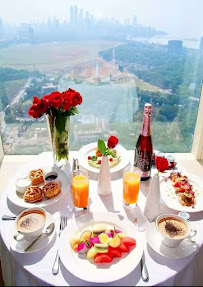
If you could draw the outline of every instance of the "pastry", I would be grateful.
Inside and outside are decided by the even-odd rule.
[[[195,194],[193,188],[188,179],[187,176],[182,175],[181,172],[171,172],[170,176],[168,177],[171,179],[173,187],[174,187],[176,192],[177,198],[181,205],[184,206],[192,206],[194,209],[195,199]]]
[[[61,188],[59,184],[52,182],[48,182],[50,183],[45,184],[42,189],[43,194],[48,198],[52,198],[57,196],[61,191]]]
[[[42,189],[40,187],[34,186],[30,186],[30,188],[29,186],[25,192],[24,196],[24,200],[27,202],[31,202],[32,203],[37,202],[42,200]]]
[[[33,185],[37,185],[44,181],[44,177],[43,179],[44,173],[42,169],[36,169],[38,170],[34,170],[30,171],[29,176],[30,180],[31,178],[32,184]]]

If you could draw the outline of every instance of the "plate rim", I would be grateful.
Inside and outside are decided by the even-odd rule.
[[[149,234],[149,230],[153,228],[153,230],[156,230],[157,237],[161,238],[161,236],[156,229],[155,222],[153,222],[149,224],[146,230],[146,237],[147,243],[154,252],[164,257],[164,258],[171,259],[176,259],[174,260],[185,258],[193,254],[197,253],[197,252],[199,249],[200,248],[199,243],[199,239],[197,240],[197,244],[198,246],[196,250],[190,254],[184,256],[178,257],[171,257],[167,256],[160,252],[159,252],[152,247],[153,245],[150,244],[148,239],[149,235],[147,234]],[[174,249],[166,246],[165,247],[170,249],[168,250]]]
[[[89,153],[87,152],[91,150],[89,149],[96,149],[97,145],[97,142],[93,142],[83,146],[78,152],[78,159],[79,163],[82,167],[95,174],[99,174],[100,169],[95,168],[89,165],[85,159],[84,158],[85,153]],[[121,149],[121,152],[125,153],[125,156],[121,158],[121,160],[119,164],[111,168],[110,169],[110,173],[112,174],[120,171],[126,167],[129,164],[130,160],[129,156],[126,149],[120,144],[119,144],[116,146],[120,148],[118,149]]]
[[[15,182],[18,177],[20,177],[20,174],[24,173],[26,168],[30,170],[29,165],[25,167],[17,174],[15,176],[7,187],[6,194],[7,197],[11,203],[18,207],[25,208],[38,207],[45,208],[50,206],[56,203],[62,199],[65,195],[67,195],[70,188],[70,181],[68,175],[66,181],[61,182],[61,185],[64,185],[64,188],[62,187],[60,187],[64,189],[64,191],[63,193],[61,189],[61,193],[57,196],[53,198],[43,201],[36,202],[32,203],[26,202],[22,199],[22,201],[16,201],[16,203],[14,199],[15,199],[17,195],[11,195],[15,192],[16,194],[17,192],[15,189]],[[60,174],[62,174],[64,178],[66,176],[65,172],[61,170],[50,165],[44,165],[45,169],[48,168],[56,170],[54,169],[56,169],[59,174],[59,180],[60,178]],[[43,166],[41,163],[40,166]]]
[[[14,225],[13,228],[12,233],[10,239],[10,249],[15,252],[19,254],[32,254],[42,250],[48,246],[52,241],[54,238],[56,234],[56,223],[54,217],[51,213],[46,211],[46,213],[48,216],[50,220],[50,221],[47,222],[44,228],[44,229],[48,226],[48,222],[50,224],[52,221],[55,225],[55,227],[52,233],[52,234],[48,237],[52,239],[48,240],[47,244],[46,245],[41,247],[36,250],[32,250],[32,249],[25,252],[21,251],[23,252],[17,251],[17,249],[14,250],[12,247],[11,243],[12,237],[15,231]]]
[[[190,213],[195,213],[202,212],[203,210],[203,194],[199,195],[200,199],[202,199],[202,207],[201,209],[197,209],[190,207],[192,206],[186,207],[188,206],[182,206],[178,201],[177,197],[176,195],[176,200],[180,205],[180,207],[176,206],[173,205],[173,201],[171,200],[172,201],[164,200],[168,197],[164,196],[163,198],[163,192],[164,194],[165,190],[163,190],[164,179],[164,175],[162,175],[160,179],[160,192],[162,201],[167,207],[180,212],[180,211],[184,211]],[[188,174],[190,173],[182,168],[177,169],[179,170],[174,170],[175,172],[179,172],[183,173],[200,188],[200,184],[198,183],[196,183],[196,181],[194,177],[194,175]],[[167,177],[172,171],[173,170],[168,170],[166,174]],[[201,204],[200,205],[201,207]]]
[[[111,219],[112,221],[117,220],[119,224],[121,224],[128,223],[130,226],[135,228],[136,232],[136,234],[139,234],[139,246],[140,244],[138,259],[136,265],[132,264],[131,263],[130,267],[125,274],[120,273],[116,273],[116,278],[107,279],[108,277],[105,278],[105,280],[99,279],[97,280],[88,278],[88,279],[83,276],[83,274],[78,276],[77,271],[73,270],[71,270],[71,264],[69,264],[67,268],[63,261],[63,255],[62,256],[61,261],[64,267],[67,270],[76,277],[87,282],[98,283],[107,283],[116,281],[121,279],[127,276],[139,265],[144,249],[144,234],[143,232],[139,232],[137,228],[131,221],[127,219],[127,217],[120,214],[117,214],[109,212],[110,213],[104,212],[94,212],[93,215],[95,219],[96,223],[97,221],[101,222],[102,220],[96,218],[101,217],[102,215],[103,221],[108,222],[112,225]],[[67,225],[67,226],[62,232],[60,238],[60,242],[62,243],[67,242],[67,236],[66,238],[66,242],[63,238],[67,232],[69,225]],[[63,244],[59,244],[59,255],[63,249]],[[74,218],[72,218],[70,222],[69,221],[70,226],[74,224],[74,225],[77,223],[74,223]],[[124,218],[121,220],[119,220],[119,216],[121,216]],[[71,250],[70,244],[68,248]],[[103,218],[103,216],[106,217],[107,218]],[[135,238],[136,240],[137,242],[137,238]],[[68,242],[67,247],[69,243],[70,242]],[[113,223],[117,224],[116,222]],[[133,248],[132,253],[134,249]]]

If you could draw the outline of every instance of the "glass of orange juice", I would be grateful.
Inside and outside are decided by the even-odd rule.
[[[128,206],[129,205],[134,206],[132,205],[137,205],[138,198],[139,192],[140,182],[141,174],[141,170],[138,168],[133,166],[129,166],[125,168],[123,174],[123,196],[124,204]]]
[[[75,208],[77,211],[82,210],[86,210],[88,209],[89,195],[89,178],[87,170],[83,169],[77,169],[72,172],[71,181],[71,185],[72,191],[73,201]]]

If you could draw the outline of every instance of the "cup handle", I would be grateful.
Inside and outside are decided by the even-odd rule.
[[[193,237],[197,234],[197,230],[193,229],[195,230],[192,229],[189,234],[188,236],[189,238]]]
[[[23,241],[24,239],[24,235],[23,235],[19,233],[18,233],[14,235],[14,239],[17,241]]]

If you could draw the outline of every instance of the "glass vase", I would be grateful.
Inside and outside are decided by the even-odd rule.
[[[54,163],[59,167],[60,167],[68,163],[69,157],[69,119],[70,121],[69,116],[63,115],[62,114],[55,116],[51,115],[47,115],[47,122],[49,134],[51,145],[51,147],[53,154]]]

